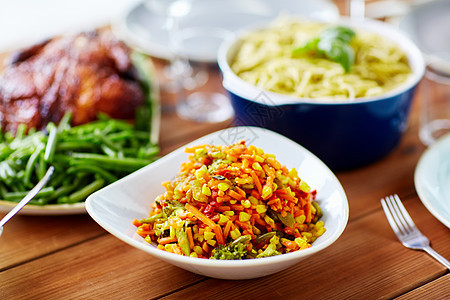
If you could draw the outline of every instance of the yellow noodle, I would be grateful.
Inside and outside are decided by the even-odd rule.
[[[263,30],[249,33],[240,47],[231,65],[232,70],[245,81],[260,88],[274,92],[299,97],[332,99],[341,100],[380,95],[397,87],[407,79],[411,72],[406,55],[396,43],[373,33],[366,32],[356,29],[356,37],[352,40],[351,45],[355,52],[355,63],[347,74],[340,64],[323,58],[303,57],[292,57],[292,50],[303,45],[307,41],[319,35],[328,25],[315,22],[294,20],[289,18],[281,18]]]

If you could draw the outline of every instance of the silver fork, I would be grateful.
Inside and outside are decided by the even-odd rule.
[[[409,215],[397,194],[395,194],[381,199],[381,204],[391,227],[399,239],[405,247],[416,250],[422,250],[426,252],[450,270],[450,262],[430,247],[429,239],[421,233]]]

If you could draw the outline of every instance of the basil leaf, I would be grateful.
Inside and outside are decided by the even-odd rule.
[[[346,72],[349,72],[354,62],[354,52],[351,46],[345,43],[338,39],[333,40],[321,40],[318,45],[318,51],[323,53],[325,57],[342,65],[342,66]]]
[[[329,28],[322,32],[319,37],[310,40],[301,47],[297,48],[292,51],[292,56],[297,56],[308,55],[318,57],[324,57],[332,61],[339,63],[343,67],[346,72],[349,72],[354,62],[354,51],[350,44],[351,40],[356,36],[355,32],[350,28],[343,26],[338,26]]]

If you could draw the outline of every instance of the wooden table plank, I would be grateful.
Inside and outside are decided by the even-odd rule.
[[[35,216],[17,215],[6,224],[2,235],[0,238],[0,271],[37,258],[92,238],[106,233],[87,215],[61,216]],[[0,219],[4,216],[0,214]]]
[[[415,299],[450,299],[450,274],[441,277],[431,282],[409,292],[397,298],[398,300]]]

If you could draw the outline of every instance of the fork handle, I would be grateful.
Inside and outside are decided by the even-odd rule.
[[[435,250],[430,247],[425,247],[424,250],[425,251],[434,258],[450,270],[450,262],[442,256],[435,251]]]

